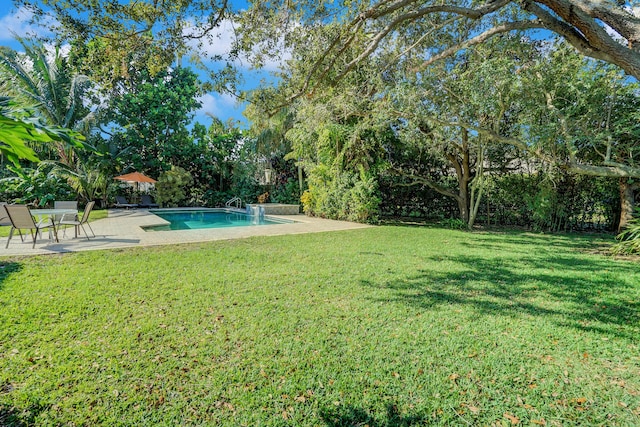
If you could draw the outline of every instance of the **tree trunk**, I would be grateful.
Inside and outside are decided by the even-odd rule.
[[[466,128],[461,128],[462,143],[459,147],[459,156],[455,154],[448,154],[447,157],[454,167],[458,181],[458,193],[456,197],[459,209],[460,217],[465,223],[469,224],[470,213],[469,184],[473,177],[471,170],[470,157],[468,141],[468,132]]]
[[[469,220],[470,207],[469,206],[469,198],[468,181],[465,180],[464,177],[459,177],[459,191],[457,199],[460,217],[464,222],[468,224]]]
[[[470,213],[468,223],[469,229],[472,229],[476,219],[482,198],[484,187],[484,148],[481,142],[478,147],[475,176],[470,186]]]
[[[302,195],[304,191],[304,186],[303,173],[302,166],[300,163],[300,159],[299,159],[297,167],[298,171],[298,179],[300,196],[302,196]]]
[[[635,190],[639,187],[637,183],[629,184],[629,178],[620,178],[619,182],[620,200],[621,207],[620,212],[620,219],[617,232],[620,233],[627,225],[629,220],[631,220],[633,216],[633,212],[635,205]]]

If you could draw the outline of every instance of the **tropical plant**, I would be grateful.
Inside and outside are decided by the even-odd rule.
[[[635,254],[640,253],[640,209],[637,209],[635,218],[631,219],[622,233],[618,234],[616,238],[619,242],[613,245],[611,250],[613,254],[619,255],[626,254]]]
[[[172,66],[175,60],[190,50],[197,49],[201,55],[208,56],[206,47],[219,43],[217,28],[222,20],[226,18],[231,6],[229,0],[190,0],[175,2],[160,2],[153,0],[143,0],[131,2],[116,2],[101,0],[69,0],[62,3],[45,1],[15,0],[16,5],[28,10],[39,26],[48,25],[58,43],[71,45],[72,64],[109,89],[126,79],[138,70],[147,69],[153,76]],[[56,19],[44,20],[44,16],[52,16]]]
[[[56,169],[56,173],[62,177],[65,178],[70,187],[74,189],[83,201],[87,202],[99,200],[105,201],[107,198],[107,192],[109,181],[108,175],[101,170],[77,161],[76,167],[72,168],[60,167]]]
[[[67,144],[78,148],[83,146],[84,137],[78,133],[57,127],[44,124],[35,114],[33,110],[26,108],[20,108],[10,97],[0,97],[0,153],[16,166],[20,167],[19,160],[23,159],[34,162],[39,160],[34,150],[29,146],[28,142],[39,143],[53,143],[57,141],[63,141]]]
[[[31,108],[43,122],[50,126],[70,129],[88,136],[93,120],[93,113],[83,104],[87,99],[85,95],[90,83],[86,76],[74,74],[69,65],[67,60],[58,47],[50,53],[41,41],[17,38],[24,52],[18,52],[8,49],[0,49],[0,74],[4,79],[3,90],[14,97],[16,101]],[[51,159],[60,161],[63,165],[72,166],[75,161],[75,150],[84,147],[63,138],[50,145],[55,154]]]
[[[66,179],[62,178],[52,171],[57,167],[53,164],[48,162],[41,162],[34,168],[24,167],[20,168],[9,166],[8,167],[15,175],[0,179],[0,193],[3,194],[3,199],[9,202],[32,205],[41,207],[50,204],[55,200],[66,200],[75,199],[75,194],[72,188],[67,184]]]

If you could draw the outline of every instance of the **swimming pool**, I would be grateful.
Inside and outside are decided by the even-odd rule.
[[[289,223],[293,223],[294,221],[270,217],[266,217],[263,215],[249,215],[235,210],[223,209],[177,210],[149,210],[149,212],[169,222],[169,224],[148,226],[142,228],[146,231],[157,231],[182,230],[255,226]]]

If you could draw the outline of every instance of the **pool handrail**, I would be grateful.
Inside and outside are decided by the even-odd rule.
[[[242,204],[242,202],[240,198],[238,197],[233,197],[233,198],[229,200],[225,203],[225,207],[230,208],[232,205],[239,209],[241,208]]]

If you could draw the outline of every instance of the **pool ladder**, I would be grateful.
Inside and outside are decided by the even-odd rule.
[[[227,207],[228,208],[233,206],[238,209],[241,209],[242,203],[241,199],[238,197],[233,197],[233,198],[229,200],[225,203],[225,207]]]

